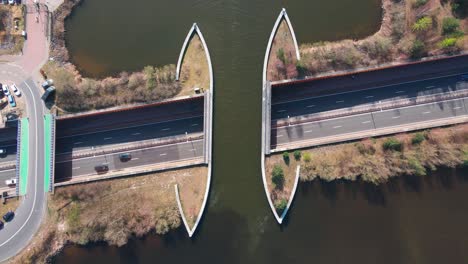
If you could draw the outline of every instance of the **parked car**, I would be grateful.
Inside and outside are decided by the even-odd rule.
[[[0,97],[1,98],[0,101],[0,108],[1,108],[8,103],[8,100],[6,98],[2,98]]]
[[[7,152],[6,148],[0,148],[0,156],[3,156],[7,154]]]
[[[6,95],[10,95],[10,94],[9,90],[8,85],[4,84],[3,86],[2,84],[2,89],[4,94]]]
[[[12,84],[11,86],[14,94],[17,96],[20,96],[21,94],[21,93],[15,84]]]
[[[123,154],[119,154],[119,159],[124,162],[127,161],[131,160],[132,157],[130,153],[121,153]]]
[[[95,166],[95,169],[98,174],[106,173],[109,169],[108,165],[104,164],[100,165]]]
[[[14,212],[12,211],[7,212],[4,216],[3,214],[3,218],[6,222],[10,222],[14,217]]]
[[[5,184],[10,187],[16,186],[17,182],[16,178],[12,178],[8,180],[5,180]]]
[[[15,4],[15,0],[10,0],[8,1],[10,5],[14,5]]]
[[[23,2],[21,0],[17,0],[15,1],[17,5],[19,5]]]
[[[11,106],[12,107],[16,107],[16,103],[13,96],[12,95],[8,95],[8,100]]]
[[[1,220],[0,222],[0,230],[3,229],[4,225],[4,224]]]

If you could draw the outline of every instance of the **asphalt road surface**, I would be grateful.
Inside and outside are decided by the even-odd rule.
[[[94,168],[95,166],[104,164],[108,165],[110,171],[147,165],[156,164],[174,161],[178,161],[191,159],[199,157],[203,157],[203,145],[204,139],[189,141],[180,143],[147,148],[110,154],[84,158],[76,159],[69,161],[56,163],[56,181],[60,182],[70,177],[76,177],[93,174],[98,175]],[[119,159],[119,153],[131,153],[132,159],[124,162]]]
[[[403,83],[382,87],[376,87],[364,90],[309,98],[297,99],[286,102],[277,103],[273,103],[271,113],[272,121],[305,115],[339,109],[348,109],[358,106],[375,105],[379,103],[383,103],[400,99],[414,98],[431,95],[446,93],[463,90],[468,90],[468,82],[461,80],[460,74],[455,75],[407,83]]]
[[[401,108],[370,113],[356,115],[314,122],[300,124],[277,128],[272,128],[271,143],[273,148],[279,145],[301,141],[362,131],[389,127],[446,118],[454,117],[468,114],[467,108],[468,104],[468,98],[460,99]]]
[[[109,130],[93,133],[79,135],[70,137],[60,138],[56,140],[56,152],[57,154],[89,149],[104,146],[109,146],[124,143],[129,143],[152,139],[177,136],[185,137],[186,132],[189,134],[203,132],[203,116],[196,117],[191,117],[169,121],[160,122]]]

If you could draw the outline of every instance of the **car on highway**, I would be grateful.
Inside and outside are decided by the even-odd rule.
[[[99,174],[101,174],[105,173],[109,171],[109,169],[108,165],[104,164],[100,164],[102,165],[98,165],[94,167],[95,171]]]
[[[10,222],[14,217],[14,212],[12,211],[8,211],[4,216],[3,214],[3,218],[6,222]]]
[[[3,86],[2,84],[2,89],[4,94],[8,96],[9,94],[10,96],[10,94],[9,90],[8,85],[4,84]]]
[[[123,154],[119,154],[119,159],[123,162],[125,162],[131,160],[132,157],[130,153],[121,153]]]
[[[11,87],[13,91],[13,93],[17,96],[21,96],[21,93],[15,84],[12,84]]]
[[[6,148],[0,148],[0,158],[5,157],[7,153],[7,152]]]
[[[10,187],[12,187],[16,186],[17,182],[16,178],[12,178],[8,180],[5,180],[5,184]]]
[[[8,100],[10,104],[12,107],[16,107],[16,103],[13,96],[12,95],[8,95]]]

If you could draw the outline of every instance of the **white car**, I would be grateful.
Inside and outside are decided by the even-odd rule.
[[[21,94],[21,93],[15,84],[12,84],[11,87],[13,91],[13,92],[16,96],[20,96]]]
[[[5,184],[8,186],[15,186],[17,183],[16,178],[12,178],[10,179],[5,181]]]
[[[5,84],[3,85],[2,86],[3,91],[6,96],[10,95],[9,88],[8,90],[8,85]]]
[[[9,0],[9,4],[12,5],[16,4],[15,3],[15,0]]]

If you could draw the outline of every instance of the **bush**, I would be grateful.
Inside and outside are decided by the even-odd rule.
[[[414,175],[419,176],[425,176],[426,174],[426,169],[421,165],[420,161],[414,158],[409,158],[408,163],[410,167],[414,172]]]
[[[311,162],[311,154],[309,152],[305,152],[303,155],[303,158],[304,162],[308,163]]]
[[[286,64],[286,58],[284,52],[285,51],[281,48],[279,48],[276,53],[277,58],[282,62],[284,63],[282,64]]]
[[[384,150],[389,151],[402,151],[403,146],[401,142],[396,139],[397,138],[390,137],[384,141],[383,145],[382,145]]]
[[[459,30],[460,24],[459,20],[455,18],[451,17],[445,17],[442,22],[442,34],[447,35],[455,33]]]
[[[416,8],[420,7],[424,5],[429,1],[427,0],[415,0],[412,5],[415,9]]]
[[[273,169],[272,176],[272,182],[275,186],[275,188],[282,189],[284,184],[285,179],[284,176],[284,172],[281,166],[279,165],[275,165]]]
[[[420,132],[415,134],[414,135],[412,138],[411,143],[414,145],[418,145],[423,142],[426,138],[426,135],[424,133]]]
[[[418,40],[415,40],[410,50],[410,57],[414,59],[423,57],[426,53],[426,50],[425,45],[422,41]]]
[[[433,22],[431,17],[426,16],[419,19],[414,23],[412,27],[413,31],[419,32],[423,32],[426,31],[432,27]]]
[[[448,49],[453,47],[455,46],[457,42],[457,38],[445,38],[445,39],[440,42],[439,41],[439,46],[444,49]]]
[[[293,154],[296,161],[299,161],[301,158],[301,151],[297,150],[295,150]]]
[[[282,154],[284,162],[288,165],[289,165],[290,161],[289,152],[286,151]]]
[[[282,199],[280,200],[276,203],[275,204],[275,208],[278,214],[284,213],[283,212],[286,208],[287,207],[287,203],[288,203],[286,199]]]

